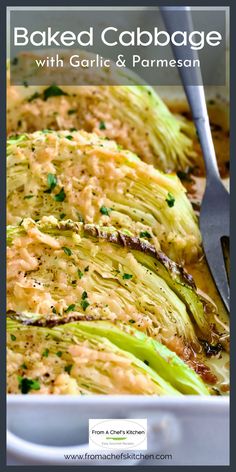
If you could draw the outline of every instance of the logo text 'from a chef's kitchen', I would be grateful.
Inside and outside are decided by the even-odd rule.
[[[104,449],[127,450],[125,449],[140,450],[147,450],[147,419],[89,419],[89,448],[95,450]]]

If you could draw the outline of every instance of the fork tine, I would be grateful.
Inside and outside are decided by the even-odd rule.
[[[216,244],[209,249],[205,246],[203,240],[203,245],[206,257],[209,267],[217,288],[224,302],[225,306],[229,312],[230,309],[229,304],[229,300],[230,296],[229,291],[228,277],[227,275],[224,256],[220,239]]]

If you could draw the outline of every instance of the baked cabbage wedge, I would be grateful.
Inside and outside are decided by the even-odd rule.
[[[30,132],[46,128],[57,129],[68,129],[72,128],[81,129],[114,139],[121,145],[137,154],[140,158],[164,171],[186,169],[196,158],[193,148],[192,135],[192,124],[172,114],[153,88],[143,85],[137,85],[137,77],[130,71],[117,71],[109,78],[110,70],[102,70],[84,78],[84,86],[28,86],[31,76],[29,61],[33,62],[38,55],[31,53],[26,53],[14,60],[11,66],[12,70],[19,69],[23,85],[10,86],[10,74],[8,70],[7,127],[9,133],[24,132]],[[78,74],[86,73],[86,68],[83,72],[73,69],[74,77],[71,77],[71,69],[67,75],[66,65],[62,72],[61,84],[68,80],[71,84],[78,83]],[[60,83],[59,71],[50,67],[48,83]],[[40,83],[39,73],[43,73],[43,80],[45,84],[47,70],[37,68],[37,77],[34,83]],[[81,58],[94,56],[83,51],[75,51]],[[121,83],[125,76],[126,85],[108,85],[110,80],[112,84]],[[69,54],[64,53],[65,65]],[[63,57],[63,50],[59,56]],[[86,85],[95,82],[95,85]],[[27,71],[30,77],[28,81]]]
[[[111,228],[66,221],[59,221],[52,217],[44,217],[41,221],[35,222],[31,219],[24,219],[20,226],[9,226],[8,231],[8,299],[7,308],[9,313],[27,314],[34,313],[40,315],[40,324],[78,320],[107,320],[131,325],[163,343],[197,368],[201,358],[201,345],[199,338],[213,344],[218,338],[214,331],[209,307],[206,315],[204,304],[198,296],[193,279],[183,268],[172,261],[163,253],[157,250],[149,243]]]
[[[135,235],[152,242],[158,250],[160,248],[177,262],[193,262],[201,253],[201,236],[193,209],[186,195],[186,191],[176,175],[163,173],[141,161],[135,154],[122,149],[114,142],[83,131],[77,132],[62,131],[56,132],[46,130],[28,134],[23,134],[9,138],[7,148],[8,197],[7,204],[9,225],[19,223],[24,216],[39,219],[46,215],[53,215],[59,218],[111,226],[128,230]]]
[[[8,393],[71,394],[77,395],[90,394],[133,394],[178,396],[184,394],[209,395],[209,391],[199,376],[175,354],[156,341],[149,339],[143,334],[133,329],[131,335],[108,322],[83,322],[71,323],[52,328],[28,326],[10,319],[7,323],[8,350],[7,355],[7,373]]]

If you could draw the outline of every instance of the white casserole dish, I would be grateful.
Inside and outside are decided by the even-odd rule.
[[[136,396],[105,396],[77,397],[59,396],[49,397],[38,395],[23,396],[17,395],[11,395],[8,399],[8,413],[7,417],[8,435],[8,465],[20,464],[25,465],[31,464],[66,465],[187,465],[229,465],[229,397],[199,397],[167,398],[159,397],[155,398]],[[69,460],[65,459],[64,454],[71,454],[96,453],[96,451],[90,451],[88,445],[88,418],[147,418],[148,430],[148,449],[142,454],[172,454],[172,459],[123,460],[107,460],[97,459]],[[112,451],[103,450],[99,453],[107,453]]]

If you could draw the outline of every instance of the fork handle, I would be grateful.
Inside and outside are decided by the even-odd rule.
[[[209,121],[204,90],[202,83],[202,77],[200,68],[195,68],[187,69],[183,67],[178,69],[181,77],[183,86],[188,100],[197,131],[203,154],[206,169],[207,179],[212,180],[219,180],[220,178],[216,157]],[[178,11],[181,11],[181,15],[174,15],[173,12],[176,11],[176,7],[160,7],[163,19],[170,35],[177,30],[185,30],[190,33],[193,29],[193,25],[191,13],[189,7],[178,7]],[[197,51],[183,46],[178,46],[172,45],[172,49],[176,60],[180,59],[183,60],[187,59],[194,60],[198,59],[198,55]],[[189,83],[196,84],[200,85],[189,85]]]

